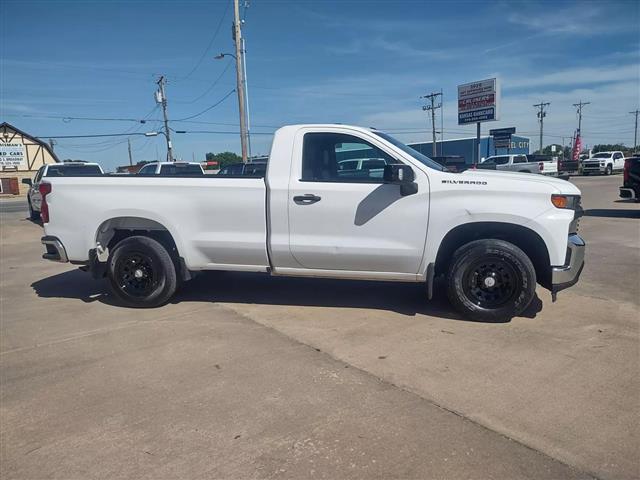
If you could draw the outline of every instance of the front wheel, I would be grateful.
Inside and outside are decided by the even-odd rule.
[[[471,242],[459,248],[454,254],[447,276],[447,292],[451,304],[467,318],[477,321],[494,322],[508,320],[521,313],[528,307],[535,295],[536,275],[534,267],[527,255],[518,247],[506,241],[494,239],[485,239]]]
[[[605,170],[605,175],[610,175],[614,172],[613,171],[612,165],[607,165],[606,169]]]
[[[175,292],[177,287],[177,277],[175,265],[170,255],[163,245],[154,239],[143,236],[133,236],[124,239],[117,244],[109,257],[107,275],[113,292],[126,306],[148,308],[160,306],[168,302]]]

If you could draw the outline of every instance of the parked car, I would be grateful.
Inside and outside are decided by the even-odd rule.
[[[620,197],[626,199],[635,199],[636,201],[640,201],[640,156],[633,156],[627,159],[626,157],[623,172],[623,185],[620,189]]]
[[[534,173],[552,176],[558,176],[557,162],[548,156],[540,155],[534,155],[515,154],[511,155],[504,155],[490,156],[477,165],[477,169],[485,169],[527,173]]]
[[[149,176],[182,176],[205,175],[204,171],[200,163],[194,162],[152,162],[147,164],[138,171],[136,175]]]
[[[107,277],[116,298],[124,305],[152,308],[168,302],[180,282],[203,270],[262,272],[277,275],[414,282],[424,283],[427,298],[431,298],[435,276],[445,276],[450,302],[467,318],[486,321],[505,320],[521,313],[534,298],[536,282],[555,293],[576,283],[583,267],[585,243],[576,232],[580,210],[580,190],[569,182],[544,176],[479,170],[451,173],[434,161],[378,130],[334,124],[285,126],[275,132],[266,178],[211,175],[194,178],[161,179],[152,177],[53,178],[40,186],[46,204],[44,258],[83,265],[95,278]],[[385,159],[382,178],[376,174],[356,178],[338,164],[343,151],[364,151],[362,159]]]
[[[27,199],[30,219],[36,220],[40,217],[41,205],[41,195],[39,189],[40,182],[47,178],[57,177],[69,177],[101,175],[104,173],[99,164],[77,161],[69,162],[47,164],[40,167],[33,179],[25,178],[21,180],[23,184],[29,185],[29,189],[27,193]]]
[[[615,172],[622,172],[624,168],[624,154],[620,151],[612,151],[608,152],[600,152],[593,155],[588,159],[583,160],[582,165],[582,171],[584,175],[588,175],[594,173],[609,175]]]
[[[228,165],[224,167],[218,172],[217,176],[240,176],[263,177],[265,176],[267,164],[266,162],[250,162],[248,163],[237,163]]]

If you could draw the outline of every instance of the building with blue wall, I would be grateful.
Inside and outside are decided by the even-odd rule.
[[[436,143],[437,156],[459,156],[465,158],[465,163],[469,164],[473,163],[476,138],[471,136],[470,138],[454,139]],[[494,149],[493,137],[487,136],[481,137],[480,144],[481,150],[481,158],[485,158],[492,155],[501,154],[529,154],[529,147],[530,143],[529,138],[513,135],[510,149],[502,148]],[[410,143],[409,146],[429,157],[433,155],[431,142],[423,143]]]

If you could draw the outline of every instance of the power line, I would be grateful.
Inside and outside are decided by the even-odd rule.
[[[180,80],[185,80],[191,77],[191,76],[199,67],[204,59],[211,48],[220,30],[224,20],[226,17],[232,0],[229,0],[226,5],[225,9],[216,28],[212,37],[208,45],[195,65],[189,73],[184,77]]]
[[[578,132],[581,136],[582,133],[581,130],[582,110],[583,107],[590,104],[592,102],[583,102],[580,100],[578,104],[573,104],[574,107],[577,107],[578,122]]]
[[[232,63],[230,59],[220,74],[206,90],[202,94],[190,101],[175,101],[178,103],[191,104],[196,102],[206,96],[219,82],[223,77],[230,67]]]
[[[422,106],[423,111],[431,111],[432,137],[432,153],[434,157],[437,156],[436,132],[435,117],[435,110],[442,107],[442,102],[435,106],[435,99],[441,96],[443,94],[440,92],[436,92],[420,97],[421,98],[430,100],[430,105],[426,104]]]
[[[214,104],[202,111],[193,115],[183,118],[174,120],[174,121],[179,122],[185,121],[199,116],[205,113],[218,106],[219,105],[237,90],[233,89],[224,96],[224,97]]]
[[[540,126],[539,136],[540,136],[539,143],[540,141],[539,152],[542,153],[543,147],[543,127],[544,119],[546,116],[546,112],[544,111],[545,107],[551,104],[548,102],[541,102],[538,104],[532,105],[536,108],[539,108],[537,115]]]

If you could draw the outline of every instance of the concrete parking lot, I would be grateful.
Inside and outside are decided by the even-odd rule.
[[[105,286],[73,267],[41,260],[41,227],[27,220],[24,204],[0,202],[0,471],[2,478],[414,478],[639,478],[640,466],[640,205],[617,200],[621,176],[572,178],[582,190],[585,215],[579,231],[588,243],[586,266],[580,283],[551,302],[549,293],[539,288],[538,298],[524,316],[497,325],[465,321],[448,306],[441,291],[428,303],[420,285],[279,278],[248,274],[208,273],[189,283],[170,305],[151,311],[118,308]]]

